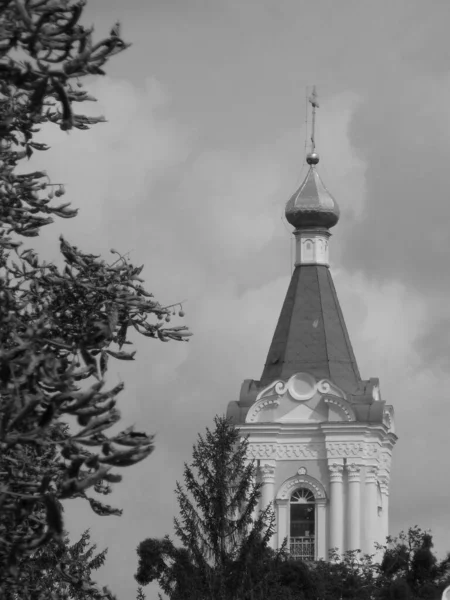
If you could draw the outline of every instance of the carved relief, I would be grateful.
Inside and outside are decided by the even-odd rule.
[[[260,411],[267,408],[277,407],[279,404],[279,398],[269,398],[262,401],[257,402],[249,411],[246,418],[246,422],[255,422],[257,418]]]
[[[304,467],[300,467],[297,472],[298,475],[306,475],[307,473],[307,469]]]
[[[378,473],[378,466],[373,465],[366,467],[366,472],[365,479],[367,484],[376,483],[377,483],[378,479],[377,477]]]
[[[269,459],[274,457],[274,454],[276,445],[268,443],[250,443],[247,449],[247,457],[251,459],[251,458],[256,459]]]
[[[275,471],[275,467],[274,465],[262,464],[259,469],[264,483],[273,483]]]
[[[353,442],[327,442],[326,444],[327,454],[328,458],[342,458],[355,456],[366,458],[377,458],[379,451],[379,446],[375,443]]]
[[[341,398],[345,398],[345,393],[337,386],[331,382],[325,379],[318,382],[317,387],[318,391],[322,394],[332,394]]]
[[[390,406],[386,406],[383,412],[383,424],[387,426],[389,431],[393,433],[395,433],[395,428],[393,414],[393,408]]]
[[[319,442],[310,442],[312,443],[292,444],[281,444],[276,446],[276,458],[280,460],[293,459],[318,459],[325,458],[326,454],[324,444]]]
[[[278,444],[272,443],[250,443],[248,447],[247,454],[248,458],[253,459],[268,459],[289,460],[304,459],[347,458],[352,457],[377,459],[380,455],[381,463],[380,467],[389,470],[390,462],[390,457],[387,453],[380,454],[378,444],[374,443],[354,442],[327,442],[326,444],[321,442],[307,442],[303,443]]]
[[[391,461],[391,455],[385,452],[380,455],[380,470],[384,470],[388,472],[390,471]]]
[[[328,397],[324,400],[326,404],[331,404],[335,405],[340,408],[340,409],[344,414],[347,421],[355,421],[356,419],[353,409],[348,406],[345,405],[343,401],[333,398]]]
[[[316,391],[316,381],[314,377],[307,373],[298,373],[294,375],[286,382],[279,380],[273,383],[260,392],[256,399],[256,403],[253,408],[259,405],[259,401],[269,396],[277,395],[278,397],[283,396],[288,392],[293,399],[303,401],[312,398]],[[276,401],[272,398],[272,402]],[[248,416],[246,420],[250,420]]]
[[[297,477],[293,479],[286,481],[281,487],[277,495],[277,499],[287,499],[291,495],[292,488],[297,487],[304,487],[310,490],[314,495],[317,499],[326,497],[324,489],[322,485],[316,480],[310,477],[305,476],[301,477]]]
[[[342,483],[343,479],[343,465],[342,465],[334,463],[331,465],[329,465],[330,483]]]
[[[379,477],[378,481],[379,481],[381,493],[387,496],[389,495],[389,477],[385,475]]]
[[[351,464],[347,464],[347,466],[348,478],[350,482],[353,481],[358,482],[360,481],[361,469],[361,465],[359,465],[355,463],[349,463]]]

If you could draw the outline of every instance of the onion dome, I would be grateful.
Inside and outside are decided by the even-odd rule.
[[[330,228],[336,225],[339,219],[340,211],[336,201],[326,188],[315,168],[319,161],[319,157],[317,153],[313,152],[307,155],[307,162],[310,167],[305,179],[299,188],[287,203],[285,212],[287,221],[297,229],[308,228]]]

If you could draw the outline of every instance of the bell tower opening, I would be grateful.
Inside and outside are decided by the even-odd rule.
[[[290,554],[292,558],[311,561],[315,559],[315,499],[313,494],[309,489],[303,488],[299,488],[292,493],[290,501],[290,533],[289,540]]]

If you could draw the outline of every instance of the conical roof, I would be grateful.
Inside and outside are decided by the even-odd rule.
[[[336,292],[328,266],[315,265],[298,265],[294,270],[270,347],[259,385],[263,387],[278,379],[286,380],[297,372],[308,372],[320,379],[328,378],[349,394],[355,391],[361,381],[360,375]]]

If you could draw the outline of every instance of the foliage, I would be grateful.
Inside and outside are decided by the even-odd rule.
[[[319,589],[312,568],[302,561],[289,559],[286,555],[284,560],[278,565],[276,569],[272,569],[268,590],[265,600],[302,600],[319,598]]]
[[[109,438],[105,431],[120,420],[116,396],[124,389],[122,382],[111,389],[104,389],[109,359],[133,360],[135,353],[123,351],[130,327],[147,337],[162,340],[187,340],[187,327],[162,327],[163,319],[169,322],[174,308],[161,306],[141,284],[141,267],[135,267],[116,251],[117,260],[113,264],[80,250],[61,237],[60,248],[65,265],[63,269],[41,261],[32,248],[22,249],[21,239],[39,235],[41,228],[53,222],[53,217],[72,218],[78,213],[67,202],[56,206],[51,201],[66,193],[62,184],[53,184],[44,171],[25,172],[21,165],[36,151],[45,151],[49,146],[35,139],[43,124],[54,124],[67,131],[75,127],[83,130],[105,120],[74,113],[74,103],[94,100],[83,88],[83,77],[104,74],[102,67],[111,57],[126,48],[117,23],[106,39],[94,44],[91,31],[80,24],[84,0],[3,0],[0,5],[0,550],[0,597],[13,597],[17,590],[20,564],[53,540],[56,544],[63,539],[63,521],[60,501],[69,498],[85,498],[98,515],[117,515],[122,512],[87,494],[89,488],[100,494],[109,494],[111,484],[122,480],[111,468],[134,465],[152,453],[152,437],[129,428]],[[62,421],[69,416],[79,424],[74,432]]]
[[[431,535],[417,527],[412,527],[406,532],[401,532],[397,538],[387,537],[387,545],[376,548],[383,551],[381,564],[373,561],[374,555],[359,556],[359,551],[346,552],[342,557],[332,550],[328,561],[321,560],[307,565],[298,561],[288,561],[279,567],[273,584],[272,591],[267,600],[289,599],[302,600],[386,600],[440,600],[443,590],[449,583],[450,556],[440,563],[432,552],[432,540]]]
[[[262,484],[255,481],[256,467],[247,458],[248,439],[241,439],[238,430],[225,417],[215,417],[215,431],[207,429],[205,439],[199,434],[197,444],[193,447],[193,464],[184,466],[184,479],[186,490],[177,482],[175,490],[182,518],[174,518],[175,533],[183,545],[177,548],[167,535],[164,539],[149,538],[140,543],[137,549],[139,560],[138,569],[135,578],[143,586],[156,579],[163,591],[173,600],[203,599],[228,600],[256,600],[266,597],[271,575],[281,562],[285,553],[285,546],[278,552],[271,551],[268,545],[274,531],[275,516],[270,505],[253,518],[261,493],[260,489]]]
[[[139,586],[137,590],[137,593],[136,600],[146,600],[146,596],[143,591],[142,589],[143,588]]]
[[[383,559],[380,565],[380,578],[381,598],[422,598],[427,599],[440,598],[443,590],[449,582],[450,553],[443,561],[438,561],[432,550],[433,546],[431,533],[425,532],[416,526],[411,528],[406,532],[401,532],[396,538],[388,537],[386,545],[381,547],[384,551]]]
[[[90,537],[89,530],[86,530],[76,544],[70,545],[67,535],[60,541],[52,540],[47,544],[38,549],[33,555],[22,561],[19,567],[19,580],[21,592],[32,593],[36,591],[45,594],[50,598],[52,593],[57,595],[58,600],[96,600],[102,597],[111,597],[105,589],[100,593],[91,578],[91,571],[99,569],[105,562],[106,549],[95,555],[96,546],[90,544]]]
[[[314,566],[311,573],[317,589],[317,596],[325,600],[342,599],[368,600],[372,598],[376,587],[377,565],[373,560],[373,555],[364,555],[358,559],[358,551],[349,551],[340,556],[332,550],[328,561],[320,560]]]

